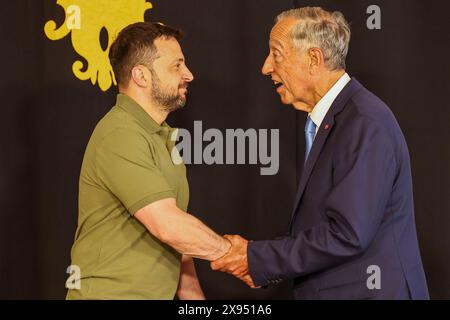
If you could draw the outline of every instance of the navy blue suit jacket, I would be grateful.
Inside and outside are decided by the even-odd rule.
[[[289,234],[273,240],[248,242],[248,252],[249,271],[256,285],[264,285],[289,279],[294,279],[294,298],[299,299],[429,299],[416,233],[410,160],[406,142],[394,115],[384,103],[353,78],[335,99],[318,131],[299,183]],[[374,284],[372,266],[378,267],[380,289],[369,287],[367,282]]]

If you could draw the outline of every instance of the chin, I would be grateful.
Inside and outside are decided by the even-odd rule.
[[[290,94],[288,94],[285,92],[279,94],[280,96],[281,103],[287,105],[293,104],[295,100],[293,98]]]
[[[289,105],[293,104],[293,101],[290,99],[286,99],[285,97],[281,97],[281,103],[285,105]]]

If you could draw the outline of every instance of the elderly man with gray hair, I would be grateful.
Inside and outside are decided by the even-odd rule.
[[[251,287],[259,287],[289,279],[293,281],[295,299],[429,299],[416,232],[410,162],[406,141],[392,111],[377,97],[345,72],[345,62],[351,34],[349,25],[341,12],[329,12],[317,7],[304,7],[280,13],[270,34],[269,52],[262,69],[263,74],[270,76],[283,103],[307,113],[305,132],[305,158],[297,165],[302,169],[288,234],[272,240],[249,241],[237,235],[225,236],[233,243],[229,253],[211,264],[212,269],[230,273],[244,281]]]

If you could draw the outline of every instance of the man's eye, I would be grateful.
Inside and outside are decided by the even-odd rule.
[[[278,52],[274,52],[274,58],[276,61],[280,61],[282,59],[282,55]]]

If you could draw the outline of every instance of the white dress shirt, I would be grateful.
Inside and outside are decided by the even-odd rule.
[[[328,92],[326,93],[316,105],[309,115],[312,120],[316,126],[316,135],[329,109],[336,98],[348,83],[351,79],[347,73],[344,73]]]

